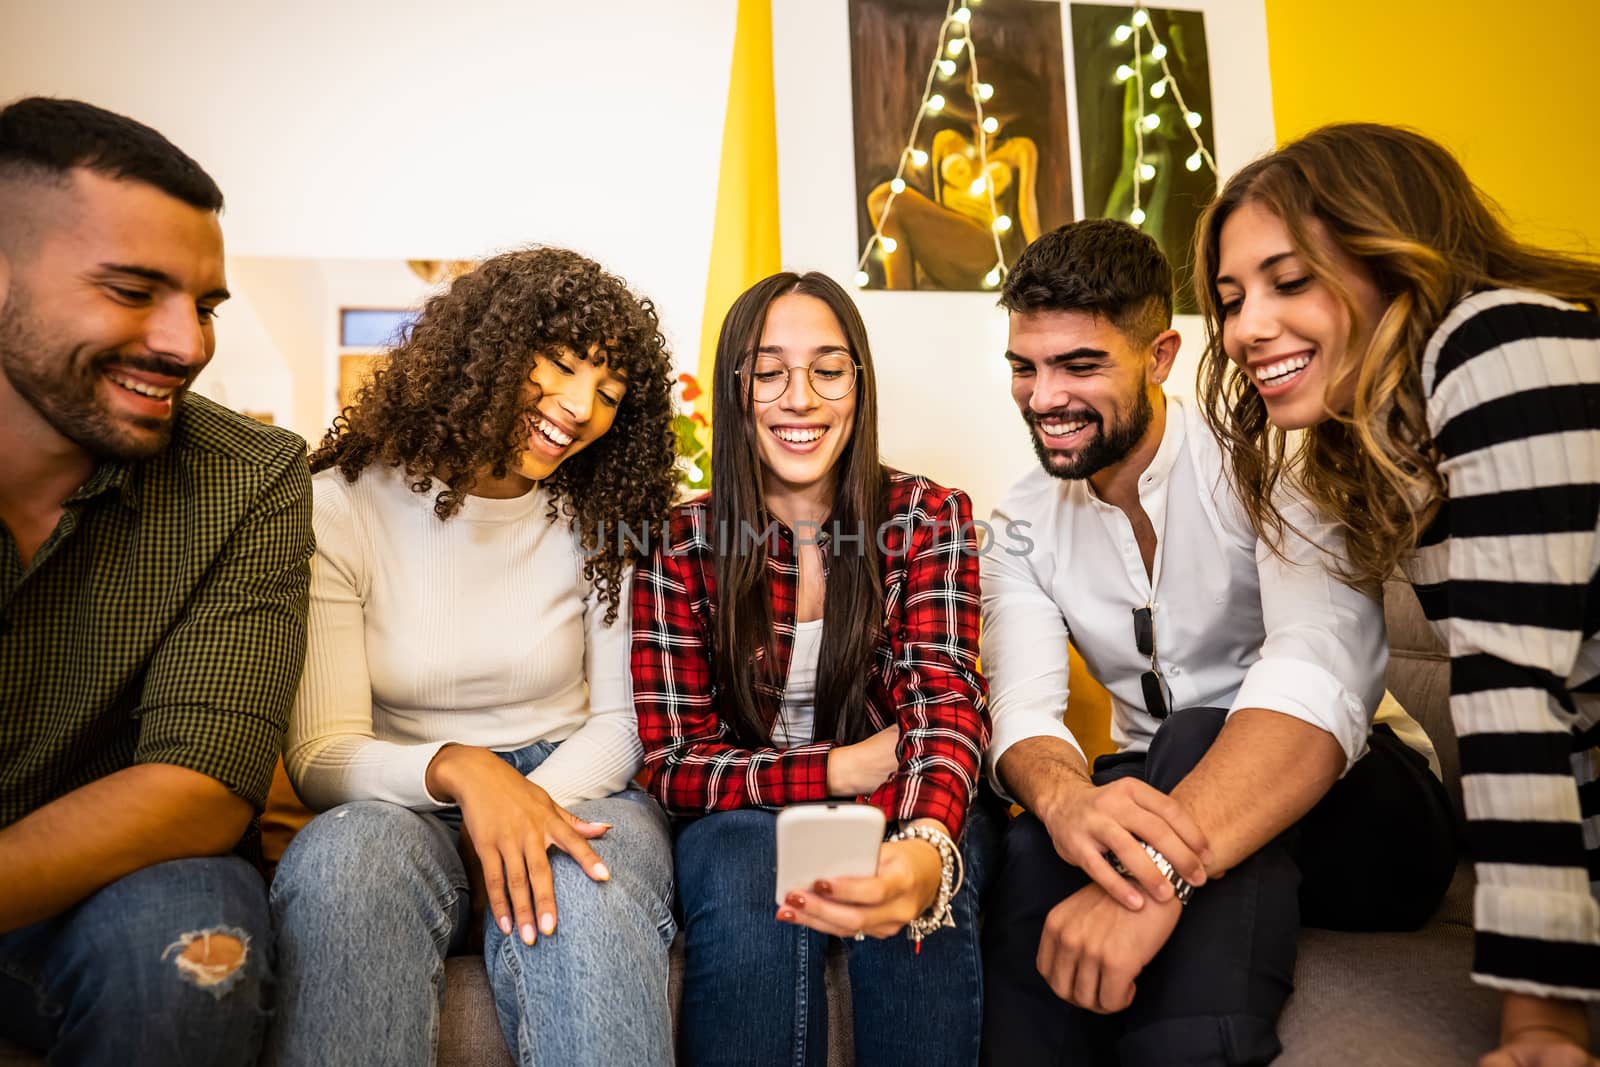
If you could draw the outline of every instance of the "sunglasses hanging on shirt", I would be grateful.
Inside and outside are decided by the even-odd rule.
[[[1166,689],[1157,661],[1152,606],[1148,605],[1134,609],[1133,613],[1136,645],[1141,655],[1148,656],[1151,668],[1139,676],[1147,713],[1157,719],[1165,719],[1169,713]]]

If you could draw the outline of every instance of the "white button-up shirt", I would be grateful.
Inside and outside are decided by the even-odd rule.
[[[989,685],[994,734],[987,755],[990,773],[1008,747],[1029,736],[1057,736],[1083,751],[1062,720],[1068,698],[1068,637],[1112,700],[1111,735],[1119,751],[1145,751],[1161,722],[1147,713],[1140,678],[1152,665],[1136,644],[1133,612],[1147,605],[1152,611],[1156,656],[1173,711],[1190,707],[1265,708],[1301,719],[1331,734],[1345,752],[1348,768],[1365,753],[1371,724],[1382,699],[1388,654],[1382,605],[1337,580],[1322,546],[1342,554],[1339,531],[1302,504],[1284,510],[1292,525],[1282,559],[1257,539],[1225,476],[1223,452],[1195,406],[1169,396],[1164,434],[1157,453],[1138,481],[1139,498],[1158,538],[1151,573],[1147,575],[1132,525],[1122,510],[1100,499],[1087,480],[1061,480],[1037,467],[1016,484],[993,514],[996,541],[982,560],[982,663]],[[1437,765],[1426,734],[1390,699],[1382,716],[1401,739]]]

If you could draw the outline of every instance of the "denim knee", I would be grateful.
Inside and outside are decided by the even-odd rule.
[[[253,1062],[264,1034],[274,952],[264,886],[254,867],[235,857],[209,857],[170,861],[132,873],[93,895],[64,923],[52,949],[50,986],[64,1008],[54,1056],[63,1062],[157,1063],[173,1056],[195,1063]]]
[[[435,941],[443,945],[451,940],[459,903],[469,892],[465,869],[457,853],[452,833],[439,820],[384,801],[359,801],[343,805],[318,815],[295,837],[280,862],[271,889],[271,910],[280,930],[288,932],[310,924],[351,929],[378,927],[402,915],[423,914]]]
[[[764,908],[773,904],[776,852],[776,814],[757,808],[708,814],[682,828],[673,847],[680,897],[686,915],[696,905],[757,903]]]

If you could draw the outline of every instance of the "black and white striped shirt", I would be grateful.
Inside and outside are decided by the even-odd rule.
[[[1455,306],[1427,345],[1421,370],[1429,420],[1449,496],[1406,570],[1451,656],[1451,712],[1458,736],[1468,834],[1477,870],[1475,979],[1486,986],[1538,995],[1600,999],[1600,754],[1600,421],[1600,317],[1539,293],[1494,289],[1474,294]]]

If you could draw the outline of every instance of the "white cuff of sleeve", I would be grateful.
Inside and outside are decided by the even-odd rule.
[[[1300,719],[1332,735],[1346,755],[1346,772],[1365,754],[1370,730],[1370,715],[1362,702],[1325,668],[1305,660],[1282,658],[1263,658],[1250,667],[1229,712],[1229,716],[1244,708],[1262,708]]]
[[[400,747],[394,758],[385,761],[382,784],[384,791],[392,795],[374,798],[392,801],[417,811],[432,811],[441,810],[452,806],[431,795],[426,786],[426,772],[433,758],[450,741]]]
[[[1032,714],[1014,712],[993,717],[991,740],[985,755],[986,770],[992,786],[1001,797],[1014,801],[1001,782],[997,770],[999,760],[1006,750],[1020,741],[1039,736],[1058,738],[1067,742],[1087,761],[1087,757],[1071,732],[1058,717],[1044,713]]]

